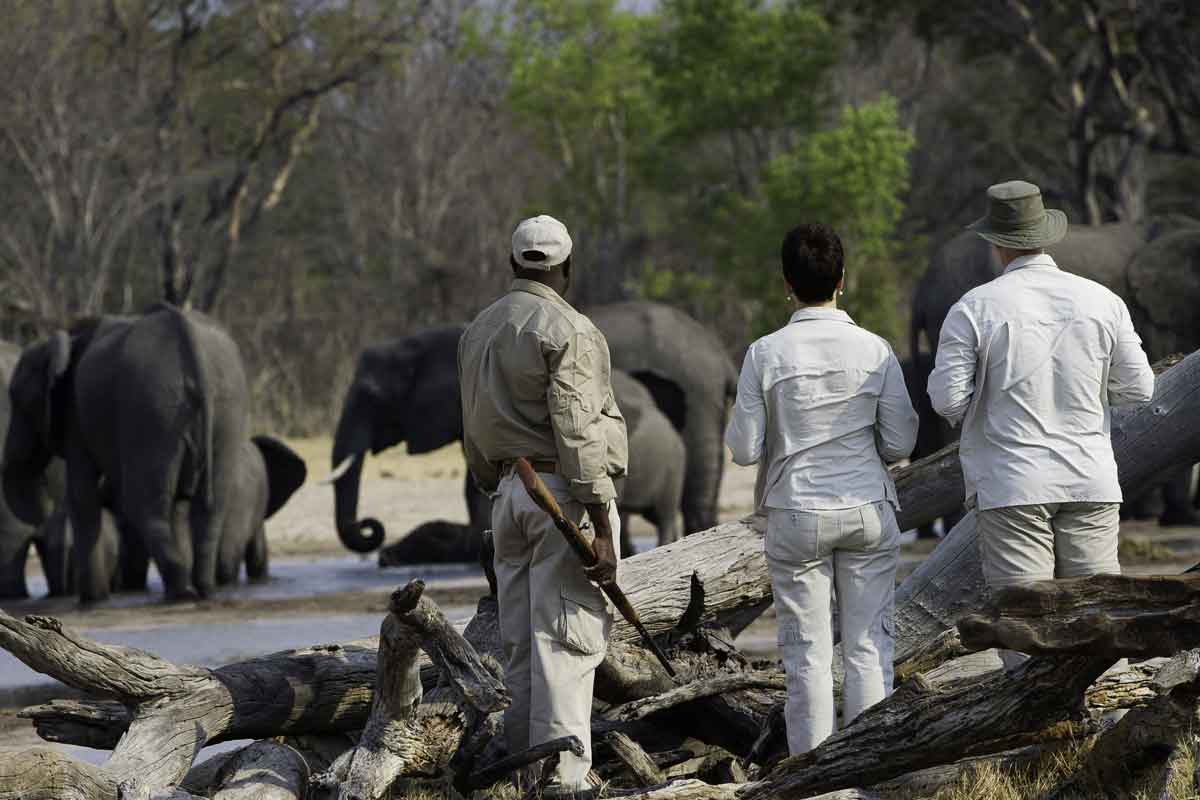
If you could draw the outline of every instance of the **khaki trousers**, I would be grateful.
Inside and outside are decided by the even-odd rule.
[[[591,764],[591,715],[594,674],[605,655],[612,621],[612,608],[598,587],[586,578],[581,563],[549,516],[532,502],[518,478],[510,473],[501,480],[492,513],[501,637],[506,655],[505,682],[513,700],[503,719],[509,753],[517,753],[555,738],[574,735],[585,745],[582,759],[568,752],[561,754],[553,783],[567,791],[588,789],[587,777]],[[565,516],[581,525],[587,516],[584,507],[569,496],[565,479],[553,474],[538,473],[559,504]],[[619,547],[619,521],[614,502],[609,511],[615,547]]]
[[[1099,574],[1121,574],[1118,557],[1119,503],[1070,502],[1064,503],[1013,506],[978,511],[979,546],[985,580],[991,589],[1055,578],[1081,577]]]
[[[849,724],[864,710],[890,695],[893,683],[894,595],[900,532],[891,503],[882,501],[850,509],[823,511],[771,510],[767,521],[766,552],[777,617],[779,645],[782,653],[788,689],[785,718],[790,755],[798,755],[814,748],[835,731],[835,720],[832,663],[834,655],[830,591],[836,586],[845,675],[843,690],[843,724]]]
[[[1071,502],[1012,506],[978,511],[978,540],[984,577],[989,590],[1056,578],[1083,577],[1098,574],[1121,574],[1118,556],[1119,532],[1119,503]],[[999,654],[1004,666],[1011,670],[1026,660],[1027,655],[1014,651],[1000,649]]]

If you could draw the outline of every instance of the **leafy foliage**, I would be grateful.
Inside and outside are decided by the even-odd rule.
[[[787,230],[804,221],[828,221],[842,238],[846,253],[846,280],[842,306],[863,326],[893,340],[901,334],[897,312],[900,285],[893,234],[904,208],[903,197],[908,187],[908,155],[914,139],[899,124],[895,102],[887,98],[858,109],[845,108],[837,127],[812,134],[792,151],[776,157],[764,169],[759,196],[739,198],[729,206],[723,229],[732,232],[727,255],[721,262],[721,270],[745,298],[752,299],[752,323],[756,333],[763,333],[786,319],[787,307],[777,251]]]

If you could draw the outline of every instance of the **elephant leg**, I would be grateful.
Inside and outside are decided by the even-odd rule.
[[[76,591],[73,566],[73,540],[66,507],[60,507],[55,509],[42,526],[35,542],[47,585],[49,597],[69,596]]]
[[[89,605],[107,600],[110,595],[112,563],[107,560],[105,549],[100,541],[101,533],[102,512],[98,488],[98,475],[95,470],[82,463],[82,459],[72,459],[68,471],[68,489],[69,519],[72,535],[76,580],[81,605]]]
[[[245,551],[245,560],[248,580],[252,582],[262,582],[268,579],[268,551],[265,526],[259,525],[255,533],[247,544]]]
[[[673,504],[669,507],[660,508],[656,511],[658,538],[659,547],[680,540],[682,534],[681,516],[678,508]]]
[[[29,546],[31,542],[31,534],[28,527],[15,521],[11,530],[0,531],[0,599],[21,599],[29,597],[25,574]]]
[[[1142,520],[1160,517],[1166,509],[1162,501],[1162,487],[1157,485],[1144,491],[1135,497],[1129,498],[1122,504],[1121,513],[1123,518],[1137,520]]]
[[[120,544],[120,561],[121,581],[120,592],[143,592],[147,590],[148,569],[150,557],[143,539],[134,532],[127,530],[127,526],[112,518],[112,522],[116,526]]]
[[[150,555],[162,579],[167,601],[172,602],[194,599],[195,593],[189,584],[193,563],[190,532],[185,520],[180,519],[173,496],[178,477],[178,467],[173,471],[158,473],[153,476],[131,481],[123,495],[121,515],[130,531],[139,538]]]
[[[620,558],[628,558],[636,553],[632,540],[629,523],[630,515],[628,512],[619,510],[620,540]]]
[[[1193,466],[1188,465],[1172,473],[1163,486],[1164,511],[1158,519],[1161,526],[1191,526],[1200,524],[1200,515],[1197,514],[1192,502]]]
[[[189,517],[191,533],[191,542],[194,559],[192,574],[193,585],[202,597],[212,596],[215,591],[222,539],[229,510],[229,503],[232,496],[232,476],[223,468],[220,460],[214,459],[214,471],[212,503],[200,497],[192,498]]]

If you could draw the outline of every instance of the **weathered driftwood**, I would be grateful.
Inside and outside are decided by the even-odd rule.
[[[635,786],[645,787],[656,786],[666,782],[665,776],[651,757],[633,739],[621,732],[615,731],[607,735],[606,741],[613,753],[629,772],[635,782]]]
[[[1133,786],[1151,770],[1163,767],[1183,739],[1200,724],[1200,650],[1189,650],[1179,654],[1161,668],[1154,682],[1160,694],[1144,706],[1131,710],[1114,725],[1097,738],[1081,771],[1080,780],[1086,781],[1092,792],[1101,791],[1109,797],[1126,797],[1131,795]]]
[[[381,629],[377,676],[371,713],[358,744],[336,761],[328,770],[312,778],[313,784],[336,792],[339,800],[377,800],[387,794],[392,784],[401,774],[437,774],[449,759],[442,737],[430,737],[416,716],[423,693],[417,654],[424,649],[453,685],[462,701],[484,713],[498,711],[510,702],[505,687],[485,666],[472,648],[453,628],[432,602],[421,596],[425,586],[419,579],[393,594]]]
[[[176,665],[139,650],[91,642],[62,627],[56,620],[40,617],[20,621],[0,612],[0,644],[32,667],[86,692],[115,698],[136,712],[103,768],[83,765],[43,751],[0,756],[0,798],[59,796],[112,799],[124,783],[129,791],[154,791],[175,786],[186,775],[199,749],[219,738],[258,738],[283,734],[335,730],[346,724],[345,707],[360,702],[363,692],[369,696],[372,682],[360,676],[364,661],[375,668],[375,651],[364,647],[365,654],[343,647],[298,651],[242,662],[215,670]],[[484,706],[503,690],[467,645],[427,599],[402,621],[417,626],[423,644],[466,702]]]
[[[569,751],[580,758],[585,754],[582,742],[576,736],[566,736],[536,745],[523,752],[510,755],[496,761],[470,775],[465,784],[466,790],[470,791],[488,788],[506,777],[518,771],[550,757]]]
[[[1068,723],[1081,713],[1084,690],[1108,667],[1105,661],[1082,657],[1066,659],[1031,659],[1013,672],[995,671],[978,678],[933,686],[920,675],[900,687],[891,697],[873,707],[810,752],[781,761],[763,781],[747,786],[743,798],[800,797],[857,785],[871,785],[926,767],[952,762],[971,755],[995,752],[1040,741],[1051,726]]]
[[[750,688],[761,688],[781,690],[786,688],[782,672],[771,671],[762,673],[748,672],[727,674],[704,680],[696,680],[661,694],[633,701],[608,711],[604,716],[614,720],[637,720],[675,707],[696,700]]]
[[[1083,653],[1113,661],[1124,656],[1169,656],[1200,644],[1200,572],[1173,576],[1136,577],[1113,575],[1040,582],[997,590],[979,613],[967,615],[958,622],[957,629],[963,646],[972,650],[1000,647],[1037,655],[1055,655]]]

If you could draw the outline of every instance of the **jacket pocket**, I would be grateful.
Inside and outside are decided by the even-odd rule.
[[[606,650],[612,619],[605,598],[599,589],[590,584],[586,587],[573,587],[564,585],[561,589],[561,607],[556,626],[555,636],[563,646],[585,655],[596,655]]]

